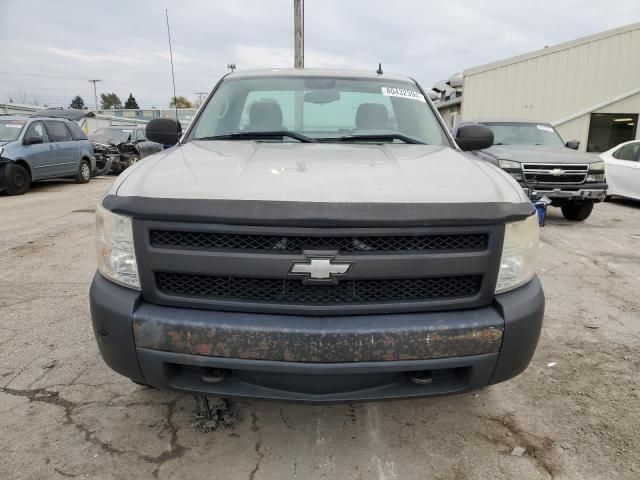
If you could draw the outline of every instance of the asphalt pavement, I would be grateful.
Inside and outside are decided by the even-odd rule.
[[[93,479],[222,479],[226,480],[355,479],[640,479],[640,202],[618,201],[596,205],[593,215],[583,223],[569,223],[553,208],[543,229],[538,271],[546,292],[547,311],[539,347],[530,367],[517,379],[472,393],[452,397],[367,404],[315,406],[257,401],[232,401],[228,405],[212,400],[224,421],[208,426],[194,418],[195,404],[193,397],[138,386],[108,369],[98,353],[89,318],[88,289],[95,270],[93,207],[115,177],[100,177],[83,186],[66,180],[39,183],[23,197],[0,196],[0,479],[88,478]]]

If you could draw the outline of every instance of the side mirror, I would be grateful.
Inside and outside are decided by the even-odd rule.
[[[26,137],[23,142],[24,145],[43,144],[43,139],[41,136],[37,136],[33,135],[35,136]]]
[[[493,145],[494,137],[492,130],[487,126],[479,124],[468,124],[458,127],[455,139],[459,147],[464,151],[480,150],[488,148]]]
[[[578,149],[580,145],[580,141],[576,140],[569,140],[571,141],[567,141],[565,145],[566,147],[571,149],[578,150]]]
[[[146,136],[148,140],[165,145],[173,145],[177,144],[182,134],[182,130],[180,122],[172,119],[163,118],[159,118],[150,121],[146,126]]]

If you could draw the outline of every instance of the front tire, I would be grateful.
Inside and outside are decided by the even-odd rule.
[[[86,160],[82,160],[80,163],[78,172],[75,178],[76,183],[84,184],[89,182],[91,178],[91,168],[89,162]]]
[[[579,202],[572,201],[567,203],[561,207],[562,212],[564,217],[568,220],[573,221],[583,221],[589,217],[592,212],[594,204],[594,200],[587,200]]]
[[[5,185],[5,192],[9,195],[21,195],[27,192],[30,186],[31,178],[29,171],[22,165],[14,163],[10,163],[5,165],[3,173]]]

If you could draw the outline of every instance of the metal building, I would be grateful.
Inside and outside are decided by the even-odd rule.
[[[462,118],[469,121],[491,118],[504,118],[551,122],[565,140],[576,139],[580,141],[580,150],[599,152],[604,151],[624,141],[640,138],[640,131],[637,127],[640,110],[640,22],[485,65],[465,70],[462,101]]]

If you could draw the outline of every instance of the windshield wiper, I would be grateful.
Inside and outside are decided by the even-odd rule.
[[[424,144],[426,143],[399,133],[395,133],[391,134],[379,134],[363,135],[365,134],[343,136],[329,139],[322,139],[327,140],[343,142],[351,142],[366,141],[381,142],[399,140],[409,144]]]
[[[259,131],[257,132],[237,132],[221,135],[196,138],[194,140],[224,140],[247,139],[262,139],[288,137],[295,139],[303,143],[317,143],[317,140],[299,133],[290,131]]]

